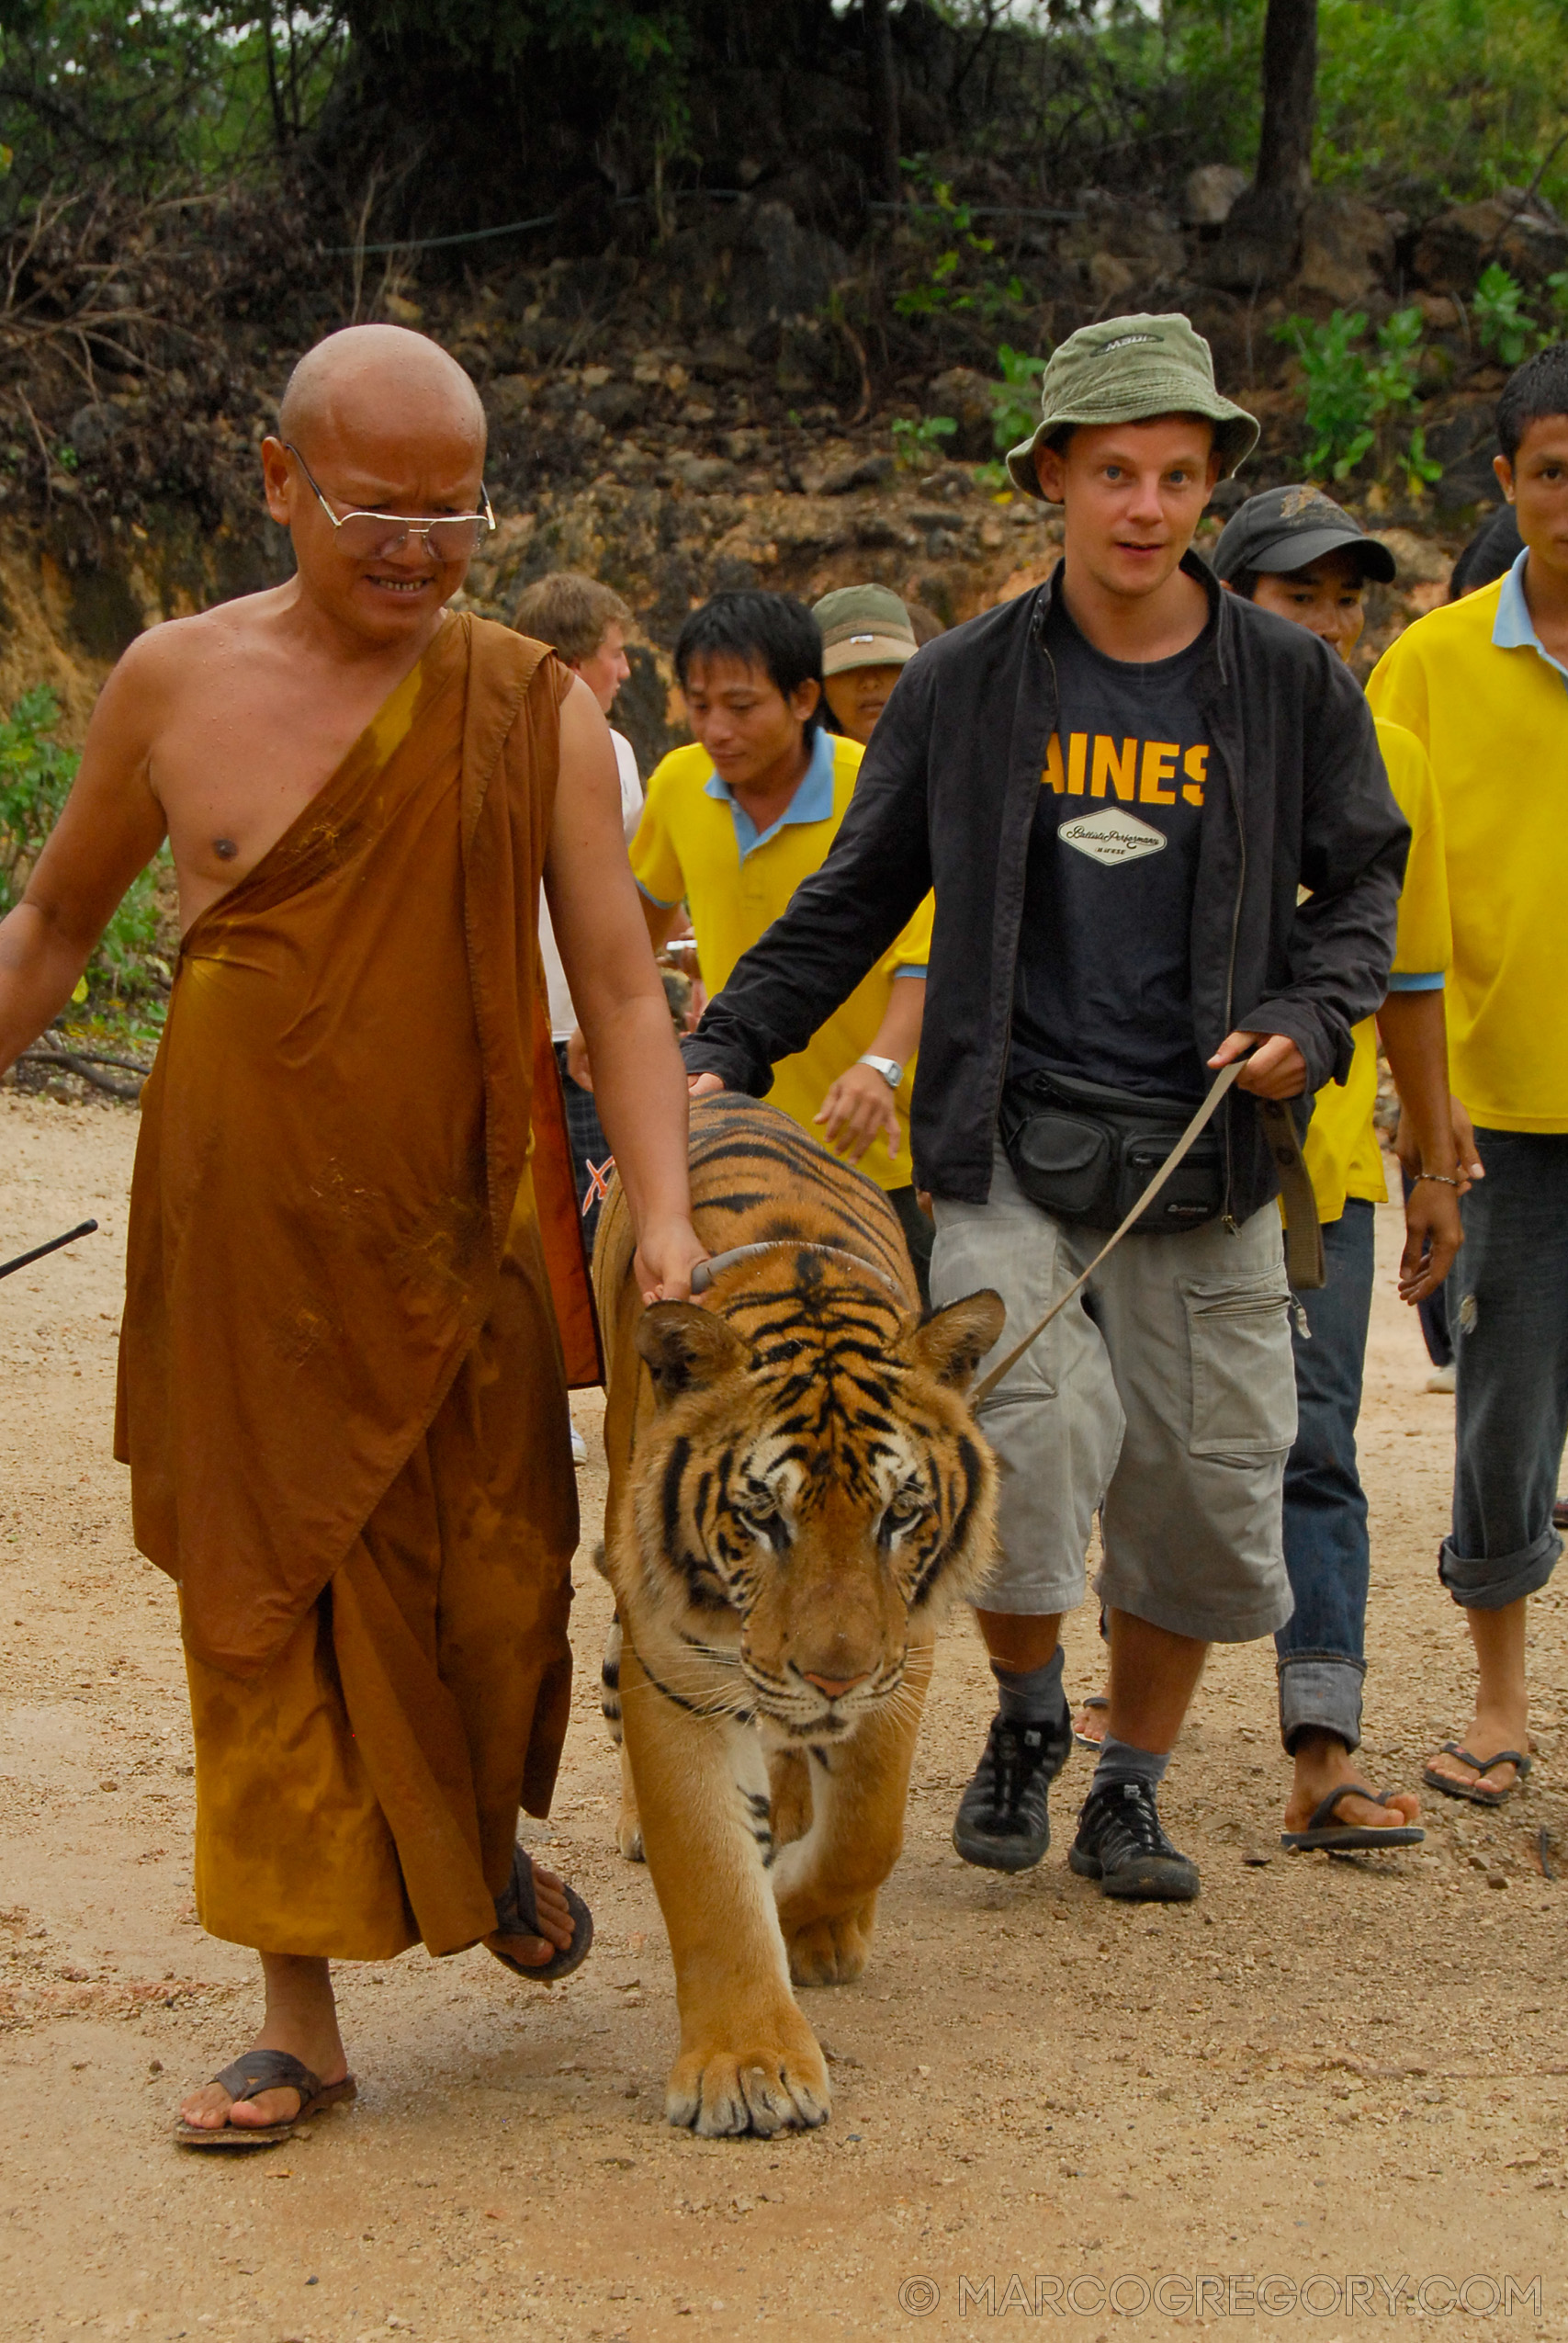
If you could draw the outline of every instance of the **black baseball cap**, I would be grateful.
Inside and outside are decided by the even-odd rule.
[[[1270,490],[1249,498],[1229,519],[1213,550],[1213,564],[1221,580],[1229,581],[1247,572],[1278,574],[1295,572],[1333,552],[1349,549],[1357,554],[1364,576],[1387,584],[1394,580],[1397,566],[1390,549],[1365,532],[1355,517],[1316,487],[1306,483]]]

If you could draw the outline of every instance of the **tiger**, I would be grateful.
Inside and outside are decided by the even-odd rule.
[[[963,1396],[978,1363],[1001,1333],[1003,1303],[987,1289],[923,1315],[898,1220],[882,1191],[769,1105],[728,1092],[693,1103],[690,1160],[694,1227],[715,1259],[701,1301],[643,1304],[633,1274],[634,1234],[625,1196],[613,1183],[598,1231],[592,1275],[607,1360],[605,1441],[610,1474],[603,1565],[617,1601],[605,1688],[623,1726],[622,1852],[644,1851],[672,1950],[681,2032],[665,2099],[668,2121],[709,2136],[810,2129],[829,2120],[830,2095],[825,2056],[791,1989],[854,1979],[867,1960],[877,1896],[901,1850],[908,1778],[939,1622],[955,1600],[978,1589],[993,1559],[996,1468]]]

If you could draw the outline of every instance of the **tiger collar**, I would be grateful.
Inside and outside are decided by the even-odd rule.
[[[788,1238],[753,1242],[735,1248],[699,1262],[692,1272],[691,1289],[694,1296],[707,1291],[715,1278],[737,1263],[773,1250],[807,1251],[833,1254],[856,1265],[889,1288],[902,1306],[906,1300],[893,1279],[884,1270],[846,1247],[823,1240]]]

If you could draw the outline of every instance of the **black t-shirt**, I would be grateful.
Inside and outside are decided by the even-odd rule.
[[[1208,1083],[1192,1038],[1190,936],[1210,747],[1192,686],[1213,625],[1174,658],[1149,663],[1114,662],[1088,643],[1057,595],[1045,635],[1059,690],[1059,730],[1052,739],[1029,846],[1024,910],[1015,982],[1010,1073],[1015,1077],[1043,1070],[1153,1097],[1196,1101]]]

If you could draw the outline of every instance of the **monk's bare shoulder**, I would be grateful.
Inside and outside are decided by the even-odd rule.
[[[202,737],[212,737],[214,714],[242,699],[242,682],[266,634],[273,594],[263,594],[150,628],[127,649],[100,692],[87,731],[76,779],[60,820],[28,880],[28,896],[63,933],[96,936],[129,883],[170,832],[184,899],[191,877],[172,832],[172,809],[193,794],[179,785],[182,748],[186,764],[198,764]]]
[[[110,680],[125,694],[159,698],[177,692],[183,684],[198,679],[205,685],[222,665],[252,659],[273,634],[286,589],[273,588],[221,604],[206,611],[156,623],[134,640],[123,653]]]

